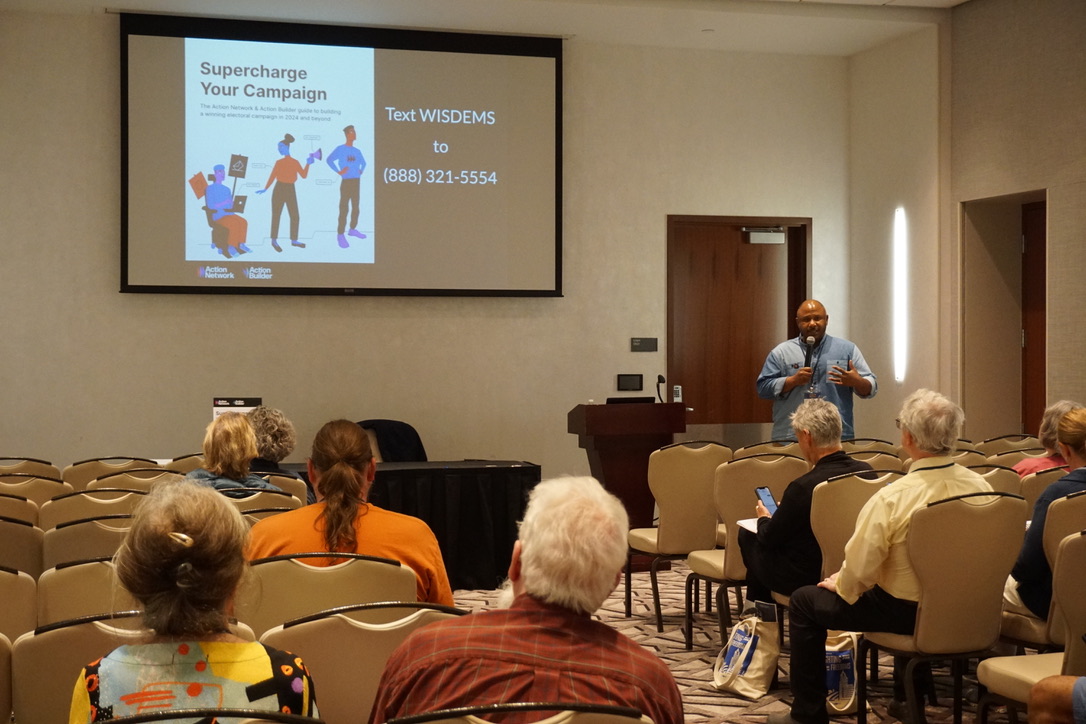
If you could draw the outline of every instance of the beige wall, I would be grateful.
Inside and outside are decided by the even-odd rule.
[[[1086,133],[1082,133],[1086,110],[1086,84],[1081,77],[1086,64],[1086,4],[1078,0],[1051,0],[1026,4],[1015,0],[971,0],[953,11],[953,201],[957,203],[1041,191],[1047,194],[1048,267],[1047,390],[1049,400],[1086,398],[1086,368],[1081,364],[1085,348],[1081,332],[1082,281],[1086,276],[1083,230],[1086,226]],[[982,394],[996,396],[1013,384],[1020,372],[1009,362]],[[964,377],[970,370],[964,368],[958,371]]]
[[[575,404],[611,394],[617,372],[665,373],[665,221],[668,214],[784,215],[814,218],[816,292],[835,312],[835,333],[848,333],[848,292],[848,68],[841,58],[713,53],[567,42],[565,69],[564,299],[311,298],[119,295],[119,148],[117,20],[113,15],[0,14],[0,99],[4,106],[2,198],[0,421],[0,454],[42,456],[62,463],[99,454],[175,455],[198,449],[215,394],[260,396],[295,419],[304,450],[319,425],[330,418],[393,417],[416,424],[433,459],[516,458],[542,463],[545,475],[587,472],[587,460],[566,428],[566,412]],[[660,353],[629,353],[630,336],[657,336]]]

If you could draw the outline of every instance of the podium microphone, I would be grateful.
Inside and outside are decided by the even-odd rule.
[[[656,388],[658,400],[662,403],[664,402],[661,392],[661,385],[665,383],[665,379],[663,375],[658,375],[657,380],[657,384]]]
[[[812,358],[813,349],[816,339],[812,336],[808,336],[805,340],[806,345],[804,367],[810,367]]]

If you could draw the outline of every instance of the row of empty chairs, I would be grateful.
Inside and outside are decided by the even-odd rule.
[[[151,468],[185,474],[204,465],[201,453],[194,453],[175,458],[163,464],[153,459],[141,457],[117,456],[94,458],[78,461],[67,466],[62,470],[49,461],[35,458],[0,457],[0,476],[17,473],[62,480],[73,486],[74,491],[84,489],[90,481],[111,474],[139,468]]]

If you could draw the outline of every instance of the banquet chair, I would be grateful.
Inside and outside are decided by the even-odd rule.
[[[282,513],[289,512],[297,508],[281,507],[268,507],[264,508],[249,509],[242,512],[243,517],[250,528],[263,519]]]
[[[0,516],[24,521],[35,525],[39,525],[39,514],[38,505],[24,496],[0,493]]]
[[[868,463],[873,469],[883,470],[904,471],[903,461],[895,454],[883,451],[857,451],[848,454],[851,458]]]
[[[821,574],[823,578],[839,571],[844,560],[844,548],[854,531],[859,512],[872,496],[905,474],[896,470],[876,470],[869,473],[874,477],[864,478],[865,473],[854,473],[835,476],[817,485],[813,491],[810,516],[812,529],[822,554],[822,565]]]
[[[979,724],[986,724],[991,704],[1023,705],[1027,702],[1031,686],[1047,676],[1060,674],[1074,676],[1086,676],[1086,606],[1081,605],[1086,597],[1086,531],[1077,531],[1060,540],[1056,553],[1053,580],[1053,604],[1049,618],[1054,622],[1053,635],[1064,647],[1064,652],[994,657],[981,661],[977,668],[977,677],[980,688],[977,716]]]
[[[12,645],[13,707],[16,721],[29,724],[67,722],[74,684],[84,666],[120,646],[145,640],[147,631],[138,630],[140,619],[138,610],[112,615],[108,614],[69,620],[41,627],[18,638]]]
[[[416,575],[412,569],[395,560],[348,553],[300,553],[253,560],[250,564],[250,574],[243,582],[237,598],[237,618],[248,625],[258,637],[279,624],[319,611],[343,605],[382,601],[396,601],[413,602],[417,600]],[[340,562],[324,567],[305,564],[306,559],[332,559]]]
[[[975,447],[988,457],[1010,451],[1041,447],[1039,440],[1036,436],[1024,434],[1008,434],[987,439],[978,443]]]
[[[1020,461],[1030,457],[1044,457],[1049,453],[1042,447],[1032,448],[1009,450],[999,453],[989,455],[988,459],[988,463],[994,465],[999,465],[1012,468]]]
[[[954,462],[965,467],[976,465],[987,464],[988,460],[984,454],[976,450],[970,449],[964,449],[959,448],[951,456]]]
[[[550,717],[535,720],[535,724],[638,724],[651,724],[652,720],[642,714],[637,708],[614,705],[553,702],[519,702],[512,703],[466,706],[388,719],[387,724],[486,724],[494,715],[511,713],[557,711]]]
[[[301,657],[320,688],[319,706],[322,715],[332,722],[367,721],[375,699],[379,681],[388,658],[399,644],[413,631],[431,622],[464,615],[467,611],[436,604],[412,602],[380,602],[339,607],[305,616],[271,628],[260,637],[260,641],[269,646],[291,652]]]
[[[112,557],[119,548],[128,531],[131,515],[125,514],[113,514],[94,518],[71,521],[59,524],[54,528],[44,532],[42,547],[42,560],[43,570],[55,567],[66,562],[101,557]]]
[[[110,724],[147,724],[153,722],[175,722],[187,724],[194,721],[201,723],[227,721],[243,724],[325,724],[325,719],[281,712],[262,711],[253,709],[220,708],[158,710],[134,715],[109,718]]]
[[[138,609],[139,605],[128,591],[118,581],[112,560],[108,558],[94,558],[67,562],[44,571],[38,579],[37,588],[37,625],[41,626],[65,620],[100,614],[105,614]]]
[[[3,604],[0,608],[0,634],[7,637],[8,641],[13,641],[23,634],[34,629],[36,625],[36,611],[37,585],[35,579],[27,572],[4,567],[0,567],[0,600]]]
[[[903,681],[915,682],[916,666],[921,662],[950,659],[954,688],[954,724],[962,724],[962,683],[966,661],[983,656],[998,639],[1003,586],[1024,538],[1025,503],[1021,497],[1000,492],[965,494],[932,502],[912,513],[905,543],[911,565],[921,588],[913,634],[909,635],[865,631],[857,656],[861,662],[872,648],[908,658]],[[867,667],[857,666],[857,711],[867,712]],[[910,720],[916,724],[923,720],[915,686],[905,686]]]
[[[302,501],[295,497],[291,493],[279,490],[273,490],[258,488],[247,489],[248,494],[243,497],[227,497],[228,501],[243,514],[253,510],[280,508],[295,509],[301,507]],[[231,493],[238,494],[239,490],[232,490]]]
[[[25,572],[35,579],[39,576],[43,569],[42,553],[43,547],[43,530],[23,520],[0,517],[0,566]]]
[[[857,452],[885,452],[890,454],[897,455],[898,450],[897,445],[886,440],[875,438],[856,438],[842,441],[842,449],[851,456]]]
[[[57,478],[41,476],[28,473],[6,473],[0,475],[0,493],[4,494],[21,496],[33,501],[40,507],[49,500],[58,496],[73,492],[73,487]]]
[[[1065,537],[1086,527],[1086,491],[1079,491],[1053,501],[1046,512],[1042,541],[1045,557],[1053,571],[1059,544]],[[1055,622],[1051,606],[1046,620],[1011,611],[1003,611],[1001,626],[1001,640],[1023,648],[1034,648],[1045,650],[1063,644],[1058,628],[1053,629]]]
[[[197,469],[204,467],[205,462],[202,453],[193,453],[177,457],[163,465],[164,468],[179,474],[184,475]]]
[[[753,517],[756,499],[755,487],[768,486],[774,498],[779,500],[790,482],[808,471],[809,465],[804,459],[787,455],[761,454],[754,456],[735,459],[717,467],[714,477],[714,502],[717,514],[722,523],[718,526],[716,540],[717,548],[692,551],[685,560],[690,571],[685,582],[684,611],[684,633],[687,650],[692,649],[693,631],[693,609],[698,596],[698,584],[703,581],[708,585],[715,583],[719,586],[716,595],[718,623],[723,641],[725,631],[731,624],[731,610],[727,603],[727,587],[735,590],[738,611],[743,609],[741,585],[745,582],[746,570],[738,543],[739,520]]]
[[[304,480],[290,476],[274,474],[261,475],[263,478],[283,491],[289,493],[300,501],[300,505],[303,506],[307,504],[308,494],[308,489]]]
[[[1060,467],[1055,467],[1030,474],[1021,479],[1021,495],[1025,498],[1029,511],[1029,516],[1032,516],[1033,509],[1039,497],[1049,485],[1067,475],[1067,471]]]
[[[148,493],[154,485],[161,482],[178,481],[182,476],[178,473],[157,467],[153,468],[136,468],[104,474],[86,483],[84,490],[99,490],[104,488],[134,490]]]
[[[357,424],[366,431],[370,439],[373,453],[377,462],[424,462],[428,459],[423,443],[416,429],[408,423],[396,420],[382,419],[361,420]]]
[[[969,439],[959,438],[957,441],[955,448],[955,452],[970,451],[981,452],[977,445]]]
[[[33,458],[9,457],[0,457],[0,475],[5,475],[11,473],[19,473],[61,479],[61,471],[49,461]]]
[[[800,454],[798,443],[793,440],[771,440],[741,447],[736,449],[733,454],[733,459],[749,457],[764,454],[787,455],[799,456]]]
[[[59,496],[45,503],[39,512],[39,526],[44,530],[49,530],[60,524],[77,520],[94,518],[118,514],[131,514],[138,503],[147,494],[143,491],[113,488],[96,488]]]
[[[121,456],[112,456],[89,459],[75,462],[65,467],[62,473],[62,479],[72,485],[75,490],[84,490],[90,481],[108,474],[136,468],[160,468],[157,462],[151,459],[145,458]]]
[[[685,558],[691,551],[714,547],[716,539],[717,516],[713,501],[714,474],[717,467],[731,459],[732,453],[729,447],[713,442],[697,441],[676,443],[656,450],[649,457],[647,475],[649,487],[659,509],[659,526],[651,528],[637,528],[629,530],[625,572],[625,614],[629,618],[632,608],[632,582],[631,565],[634,554],[651,556],[650,577],[657,630],[662,633],[663,627],[657,572],[660,561]]]
[[[981,475],[995,491],[1016,494],[1021,494],[1021,480],[1017,473],[1010,467],[988,463],[988,464],[966,466],[971,470]]]

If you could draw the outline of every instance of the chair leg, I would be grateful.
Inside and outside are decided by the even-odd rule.
[[[692,603],[693,611],[698,613],[700,610],[700,579],[695,578],[693,582],[693,593],[692,598],[688,595],[688,602]],[[689,584],[689,575],[687,580]]]
[[[657,568],[662,559],[658,556],[653,558],[650,568],[650,575],[653,599],[657,624],[657,631],[662,634],[663,631],[662,613],[657,575]]]
[[[915,657],[910,657],[906,665],[904,675],[904,687],[906,694],[909,716],[911,724],[925,724],[925,716],[923,707],[924,701],[922,697],[918,696],[918,692],[915,680],[915,676],[916,668],[920,660]]]
[[[625,617],[630,618],[632,614],[632,599],[631,576],[632,554],[632,550],[628,549],[626,558],[625,575]]]
[[[728,639],[728,630],[731,626],[730,608],[726,599],[727,593],[727,586],[720,584],[716,592],[718,623],[721,640],[721,646],[724,646]]]
[[[692,650],[692,645],[693,631],[692,633],[693,619],[692,610],[695,607],[700,596],[699,581],[696,574],[692,573],[687,576],[685,583],[684,616],[684,632],[685,646],[688,651]]]
[[[706,578],[705,583],[706,590],[705,591],[706,611],[707,615],[712,613],[712,589],[711,591],[712,583]]]
[[[953,693],[954,699],[953,704],[954,720],[954,724],[962,724],[963,696],[963,680],[964,676],[965,660],[959,659],[953,659],[951,662],[951,670],[953,678]]]
[[[857,676],[856,689],[857,711],[857,724],[866,724],[867,718],[867,669],[863,663],[865,650],[876,651],[870,645],[866,639],[861,636],[859,640],[857,654]]]

